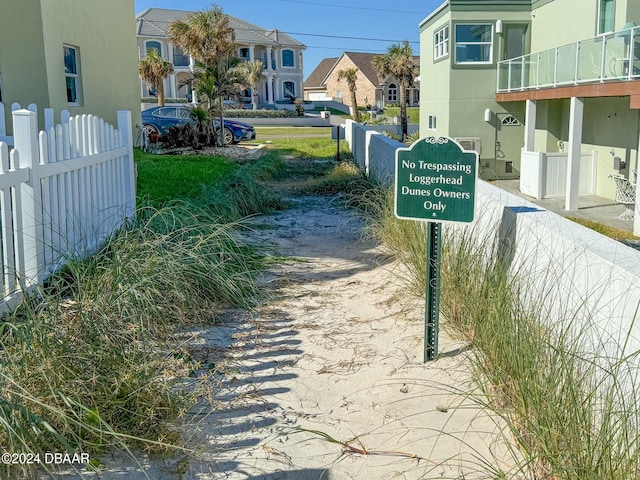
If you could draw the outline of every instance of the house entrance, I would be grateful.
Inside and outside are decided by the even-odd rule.
[[[497,114],[495,142],[495,172],[498,178],[519,178],[520,174],[520,158],[524,135],[524,127],[518,115],[501,113]]]

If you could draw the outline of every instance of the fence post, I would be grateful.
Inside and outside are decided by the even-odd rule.
[[[22,231],[16,232],[23,247],[25,262],[25,271],[18,273],[23,275],[22,281],[27,289],[39,283],[44,273],[43,266],[44,257],[42,233],[41,190],[40,181],[38,173],[39,158],[37,114],[32,111],[21,109],[12,112],[14,131],[14,147],[19,153],[19,164],[11,167],[16,169],[31,168],[30,181],[19,186],[22,200],[22,211],[14,214],[22,216]]]
[[[118,128],[122,144],[127,147],[127,156],[125,168],[128,177],[125,186],[126,201],[125,214],[128,219],[134,217],[136,206],[136,188],[135,167],[133,158],[133,149],[132,126],[131,111],[119,110],[117,113]]]

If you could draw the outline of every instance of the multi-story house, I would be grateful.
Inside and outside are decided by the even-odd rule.
[[[128,110],[132,112],[134,124],[140,122],[136,46],[134,31],[134,0],[111,0],[107,2],[96,0],[3,0],[0,18],[0,100],[8,106],[15,102],[25,106],[33,102],[40,108],[53,108],[56,113],[64,109],[74,115],[85,113],[95,114],[116,125],[116,110]],[[7,128],[11,128],[10,107],[5,111]]]
[[[306,47],[298,41],[276,29],[267,30],[235,17],[229,15],[230,25],[234,29],[237,49],[237,55],[240,59],[249,61],[260,60],[265,67],[264,75],[256,92],[259,104],[273,104],[279,102],[288,102],[303,95],[303,53]],[[137,26],[138,50],[140,58],[144,57],[149,49],[156,48],[163,57],[174,65],[174,72],[165,81],[164,89],[166,97],[187,98],[191,95],[185,82],[191,77],[194,65],[194,59],[184,53],[178,46],[171,43],[167,36],[167,29],[172,21],[185,18],[194,12],[152,8],[137,15]],[[149,96],[149,87],[146,82],[140,81],[140,97]],[[246,91],[244,98],[245,103],[251,102],[250,92]]]
[[[393,77],[379,78],[373,67],[372,62],[376,54],[352,52],[345,52],[338,58],[323,59],[307,79],[304,86],[306,100],[332,100],[341,102],[351,107],[351,96],[346,81],[339,78],[339,71],[357,67],[356,96],[358,106],[375,105],[381,108],[389,104],[398,104],[400,97],[400,83]],[[407,93],[407,101],[410,106],[417,106],[419,102],[420,83],[416,81],[413,87]],[[413,61],[418,65],[421,57],[415,56]]]
[[[616,199],[616,184],[610,176],[624,177],[632,187],[636,182],[640,133],[640,26],[640,2],[632,0],[449,0],[421,22],[422,79],[421,135],[445,135],[459,138],[469,146],[480,151],[481,172],[485,178],[520,177],[520,191],[534,197],[564,196],[566,210],[576,210],[581,193]],[[640,233],[640,213],[635,218],[635,230]]]

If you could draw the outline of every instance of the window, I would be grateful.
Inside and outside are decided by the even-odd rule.
[[[429,114],[428,117],[428,129],[431,130],[436,130],[436,115]]]
[[[190,62],[189,56],[185,54],[183,50],[174,44],[173,49],[173,62],[175,66],[189,66]]]
[[[285,67],[294,67],[294,52],[291,50],[282,50],[282,66]]]
[[[615,0],[599,0],[598,5],[598,34],[602,34],[614,31],[614,14]]]
[[[156,49],[161,57],[162,55],[162,46],[160,42],[154,41],[149,41],[145,43],[146,54],[147,53],[149,53],[152,49]]]
[[[389,84],[388,89],[388,93],[387,98],[388,96],[388,101],[393,102],[397,101],[398,97],[398,90],[396,85],[394,84]]]
[[[291,98],[295,98],[295,86],[294,82],[290,81],[287,81],[283,83],[283,85],[284,93],[285,97]]]
[[[435,32],[434,37],[434,60],[446,57],[449,53],[449,27],[448,25]]]
[[[455,64],[492,63],[493,37],[493,24],[457,24],[455,27]]]
[[[65,69],[66,91],[67,101],[69,104],[78,105],[80,104],[80,86],[79,63],[79,55],[77,47],[68,46],[64,45],[64,65]]]

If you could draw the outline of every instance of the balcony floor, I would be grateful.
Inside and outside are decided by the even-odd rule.
[[[546,198],[541,200],[537,200],[524,194],[519,191],[519,180],[498,180],[490,183],[495,186],[527,200],[548,210],[564,217],[571,217],[584,219],[598,222],[607,226],[630,232],[633,232],[633,220],[624,220],[617,218],[624,210],[624,206],[610,199],[597,196],[579,196],[578,211],[568,211],[564,209],[565,203],[565,197]],[[623,242],[634,248],[640,249],[640,237],[637,241]]]

